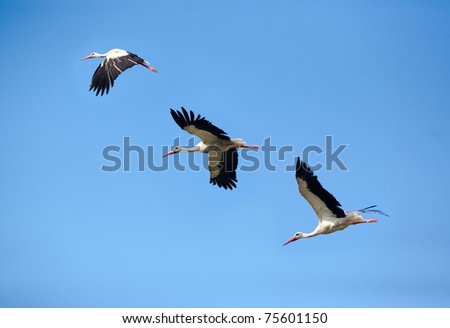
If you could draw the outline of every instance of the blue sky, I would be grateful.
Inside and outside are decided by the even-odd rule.
[[[2,151],[0,195],[0,307],[450,307],[449,219],[448,214],[450,86],[450,3],[444,1],[166,1],[134,1],[132,5],[113,1],[0,1],[0,35],[2,71],[0,82],[0,147]],[[269,136],[273,145],[293,147],[283,161],[271,154],[276,173],[262,167],[252,172],[238,172],[238,188],[230,192],[210,185],[207,170],[179,172],[173,168],[174,158],[167,158],[168,171],[139,170],[136,154],[132,154],[131,171],[103,172],[101,166],[111,164],[101,156],[107,145],[122,145],[127,136],[133,145],[152,146],[156,163],[162,163],[162,146],[171,146],[175,137],[185,144],[191,136],[178,128],[168,111],[182,107],[198,112],[233,136],[260,145]],[[377,203],[391,218],[380,217],[378,223],[351,227],[345,231],[280,246],[297,231],[312,232],[317,222],[313,211],[299,194],[293,172],[284,169],[309,146],[325,147],[325,136],[333,137],[333,147],[348,145],[339,157],[348,169],[317,170],[321,183],[350,211]],[[158,75],[136,66],[119,77],[109,95],[100,98],[88,91],[90,79],[100,60],[79,61],[93,51],[104,52],[117,47],[139,54],[160,70]],[[324,153],[310,155],[310,164],[325,163]],[[187,163],[187,154],[179,154],[180,162]],[[196,153],[195,160],[200,164],[204,155]],[[262,161],[262,151],[253,154]]]

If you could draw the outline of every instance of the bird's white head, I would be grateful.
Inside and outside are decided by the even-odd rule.
[[[293,237],[292,237],[283,244],[283,246],[284,246],[290,243],[300,239],[305,238],[305,237],[304,233],[300,232],[296,232],[298,233],[295,233]]]
[[[99,58],[104,56],[100,54],[95,52],[92,52],[91,54],[82,58],[81,60],[84,60],[94,58]]]
[[[175,154],[179,152],[184,151],[184,148],[180,146],[176,146],[173,150],[168,152],[169,153],[164,154],[163,157],[166,157],[170,155]]]

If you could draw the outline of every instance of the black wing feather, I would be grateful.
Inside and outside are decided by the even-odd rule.
[[[136,55],[128,52],[128,55],[111,59],[105,59],[97,68],[93,75],[89,91],[93,90],[96,94],[97,97],[99,94],[102,96],[109,93],[110,88],[114,86],[114,81],[121,73],[130,68],[138,64],[148,67],[147,62],[143,59]]]
[[[213,185],[218,185],[218,187],[223,187],[224,189],[228,189],[232,190],[232,189],[237,187],[236,184],[238,181],[236,175],[236,171],[238,163],[238,154],[236,148],[232,148],[223,153],[222,160],[220,163],[221,166],[219,175],[214,178],[211,178],[210,181]]]
[[[102,97],[105,92],[108,94],[110,87],[109,77],[107,72],[101,63],[97,68],[93,75],[89,91],[94,90],[92,91],[96,92],[96,96],[98,96],[100,92]]]
[[[200,130],[203,130],[209,132],[214,135],[221,139],[226,140],[230,140],[226,132],[219,128],[214,125],[203,117],[199,115],[195,118],[195,114],[191,111],[188,113],[184,107],[181,106],[182,112],[171,109],[170,108],[170,112],[175,122],[183,129],[186,127],[191,125]]]
[[[139,64],[145,66],[147,66],[145,60],[132,53],[129,53],[129,55],[113,59],[114,63],[122,72],[126,70],[127,69]]]
[[[323,188],[317,177],[312,170],[308,167],[306,163],[297,158],[296,169],[296,177],[301,179],[306,182],[307,186],[309,190],[323,201],[326,205],[338,218],[342,218],[346,216],[345,211],[339,206],[342,206],[333,195]]]

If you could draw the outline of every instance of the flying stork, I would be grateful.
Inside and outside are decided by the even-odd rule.
[[[191,111],[188,113],[185,108],[181,107],[182,111],[169,110],[175,122],[184,130],[199,137],[202,141],[193,147],[189,148],[178,146],[164,155],[163,157],[181,152],[199,152],[208,153],[209,159],[208,165],[210,173],[210,183],[230,190],[236,187],[237,180],[236,175],[238,160],[237,148],[247,148],[256,149],[260,146],[249,146],[241,139],[230,139],[224,131],[217,127],[200,115],[196,115]]]
[[[139,64],[154,72],[158,72],[156,68],[149,66],[149,63],[145,60],[134,54],[121,49],[112,49],[106,53],[102,54],[94,52],[81,59],[84,60],[94,58],[105,58],[97,68],[93,75],[89,91],[96,92],[96,96],[101,95],[102,97],[104,93],[108,94],[110,88],[114,86],[114,81],[121,73],[127,69]]]
[[[300,194],[306,199],[313,209],[318,217],[319,223],[313,232],[309,233],[298,232],[283,244],[283,246],[300,239],[313,237],[322,234],[328,234],[345,229],[351,225],[378,222],[375,218],[366,220],[362,217],[361,213],[374,213],[389,216],[381,210],[372,209],[377,205],[370,206],[357,211],[348,212],[344,212],[340,204],[333,195],[323,188],[317,177],[306,163],[297,158],[296,169],[296,178]]]

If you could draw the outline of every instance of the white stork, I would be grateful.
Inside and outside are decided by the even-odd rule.
[[[224,131],[217,127],[200,115],[196,117],[192,111],[189,113],[181,106],[182,112],[170,109],[170,112],[175,122],[184,130],[199,137],[202,141],[193,147],[189,148],[177,146],[171,151],[162,156],[164,157],[181,152],[199,152],[208,153],[209,159],[208,163],[210,174],[210,183],[226,189],[230,189],[236,188],[236,172],[238,161],[238,156],[236,148],[247,148],[256,149],[260,146],[247,146],[242,139],[230,139]]]
[[[313,237],[322,234],[328,234],[345,229],[351,225],[378,222],[375,218],[366,220],[362,217],[361,213],[374,213],[389,216],[381,210],[374,210],[375,205],[367,207],[357,211],[349,212],[343,212],[341,205],[331,193],[324,189],[313,172],[306,163],[297,158],[296,169],[296,178],[301,195],[305,198],[312,207],[318,217],[319,223],[313,232],[309,233],[298,232],[283,244],[283,246],[300,239]]]
[[[94,58],[105,58],[97,68],[93,75],[89,91],[93,90],[98,96],[99,92],[102,97],[104,93],[108,94],[110,88],[114,86],[114,81],[121,73],[127,69],[139,64],[154,72],[158,72],[156,68],[149,66],[149,63],[145,60],[134,54],[121,49],[112,49],[103,55],[95,52],[81,59],[84,60]]]

